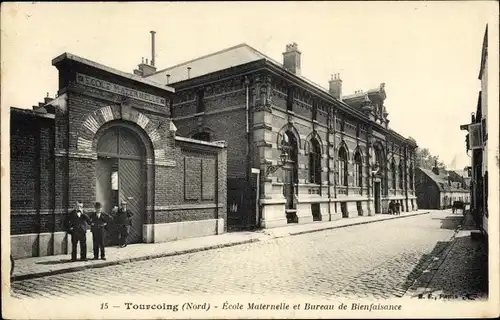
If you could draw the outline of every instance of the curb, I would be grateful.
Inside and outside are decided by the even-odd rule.
[[[267,237],[259,236],[257,233],[255,238],[246,240],[220,244],[197,248],[188,249],[164,253],[160,253],[156,254],[138,257],[121,259],[119,260],[102,262],[98,263],[72,267],[58,270],[39,272],[14,276],[11,277],[11,282],[26,280],[61,274],[82,271],[87,269],[100,268],[121,264],[155,259],[192,253],[240,245],[252,243],[291,236],[323,231],[347,227],[385,221],[416,216],[422,215],[431,213],[428,211],[426,212],[418,213],[401,216],[397,216],[385,219],[363,221],[339,226],[331,226],[315,229],[303,231],[291,232],[287,234]]]
[[[398,219],[405,218],[422,215],[431,213],[428,211],[426,212],[417,213],[413,214],[410,214],[402,216],[397,216],[389,218],[384,219],[372,220],[373,221],[367,220],[369,221],[356,222],[349,224],[338,226],[330,226],[318,229],[294,232],[289,233],[290,236],[292,236],[310,233],[329,230],[347,227],[366,224],[379,222]]]
[[[129,258],[114,261],[110,261],[86,265],[67,268],[58,270],[39,272],[28,274],[13,276],[11,278],[11,282],[17,281],[26,280],[48,276],[81,271],[88,269],[100,268],[133,262],[149,260],[166,257],[186,254],[228,247],[252,243],[260,241],[259,239],[248,239],[250,240],[239,241],[204,247],[188,249],[182,250],[139,257]]]

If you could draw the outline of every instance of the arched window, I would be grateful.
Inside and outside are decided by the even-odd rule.
[[[358,187],[362,187],[363,183],[362,172],[362,160],[361,155],[358,150],[358,152],[356,152],[354,159],[355,162],[354,167],[354,182]]]
[[[198,132],[192,136],[192,139],[200,140],[209,142],[210,140],[210,133],[206,132]]]
[[[398,176],[399,186],[400,189],[404,189],[404,170],[403,163],[404,162],[400,161],[398,172]]]
[[[311,149],[309,153],[309,177],[310,183],[317,184],[321,184],[321,150],[320,145],[317,139],[313,138],[310,142]]]
[[[396,167],[394,161],[395,160],[392,160],[391,167],[392,184],[392,189],[396,189]]]
[[[340,185],[345,186],[349,185],[348,184],[348,171],[347,164],[348,166],[347,160],[348,158],[346,149],[342,146],[339,151],[339,156],[338,160],[339,164],[339,175]]]

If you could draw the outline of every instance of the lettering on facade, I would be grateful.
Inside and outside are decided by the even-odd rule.
[[[166,106],[166,102],[165,98],[160,97],[136,90],[102,80],[92,77],[83,74],[77,73],[76,78],[76,82],[80,84],[99,89],[121,95],[129,97],[146,102],[158,105]]]

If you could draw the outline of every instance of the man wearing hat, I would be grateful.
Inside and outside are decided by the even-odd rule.
[[[123,200],[120,207],[116,213],[115,219],[118,229],[118,234],[120,246],[122,248],[127,246],[127,239],[130,229],[132,222],[132,214],[127,208],[127,201]]]
[[[75,209],[71,211],[65,221],[65,225],[69,234],[71,234],[72,252],[72,261],[77,261],[77,249],[78,241],[80,244],[80,256],[82,261],[87,261],[86,255],[87,251],[86,238],[86,233],[90,219],[88,215],[84,213],[83,208],[83,203],[77,200]]]
[[[106,260],[105,255],[104,241],[106,236],[107,225],[110,221],[111,217],[105,213],[101,211],[101,203],[97,202],[95,204],[95,212],[91,215],[90,219],[91,223],[91,229],[93,237],[93,246],[94,260],[97,260],[99,257],[99,250],[100,254],[102,260]]]

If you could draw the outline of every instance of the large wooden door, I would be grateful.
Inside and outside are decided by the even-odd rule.
[[[103,206],[104,212],[110,213],[115,206],[119,206],[121,201],[127,201],[129,210],[133,213],[132,224],[128,240],[129,243],[133,243],[142,242],[142,234],[143,220],[145,212],[145,149],[140,139],[135,132],[125,127],[118,126],[107,129],[99,140],[97,148],[98,158],[96,169],[96,201],[100,201]],[[111,238],[113,238],[113,226],[110,226]]]

